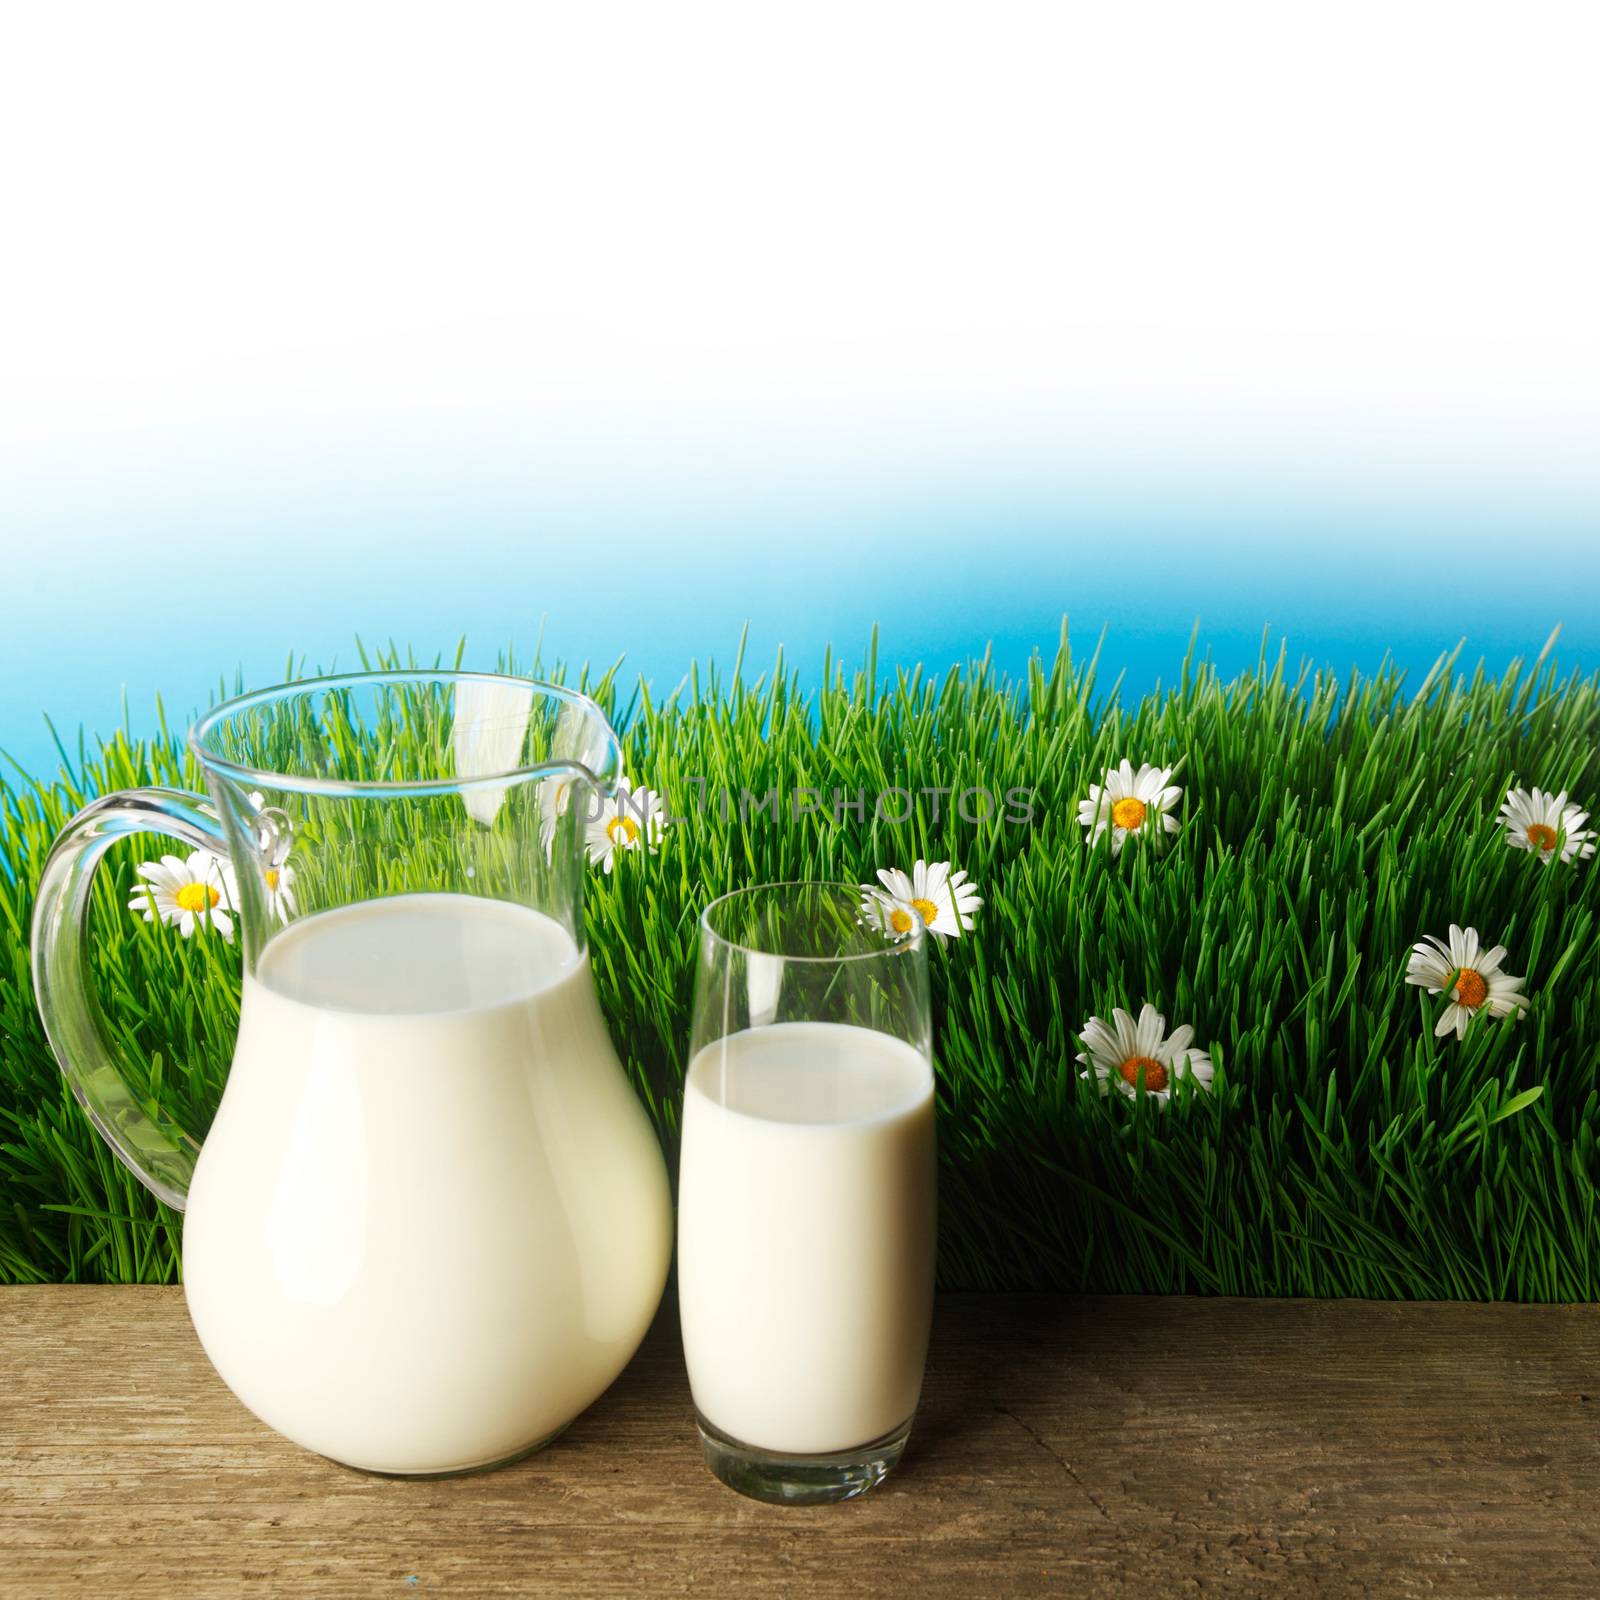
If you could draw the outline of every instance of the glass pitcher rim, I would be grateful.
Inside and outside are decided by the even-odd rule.
[[[776,958],[788,962],[842,965],[852,962],[878,960],[915,951],[927,945],[927,925],[919,912],[912,910],[913,927],[903,933],[885,933],[882,947],[824,955],[795,955],[754,946],[729,937],[713,926],[710,919],[713,912],[731,901],[759,893],[820,889],[840,892],[841,897],[863,898],[863,885],[824,879],[802,879],[746,885],[723,893],[706,904],[698,919],[703,932],[723,947],[743,954]]]
[[[426,797],[469,792],[560,774],[576,774],[607,796],[615,792],[616,778],[603,776],[577,760],[565,759],[515,766],[467,777],[455,776],[392,780],[350,780],[284,772],[235,761],[205,742],[229,716],[299,694],[390,683],[481,683],[515,687],[570,704],[592,714],[604,731],[614,773],[622,772],[623,760],[619,738],[604,710],[591,696],[565,685],[503,673],[454,668],[424,669],[367,670],[294,679],[231,697],[206,712],[189,731],[186,744],[204,769],[235,781],[286,792],[348,798]]]

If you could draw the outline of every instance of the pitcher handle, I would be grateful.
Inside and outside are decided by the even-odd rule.
[[[45,863],[32,917],[31,946],[36,1000],[42,1023],[58,1062],[75,1095],[115,1154],[163,1202],[182,1211],[200,1144],[170,1119],[142,1107],[123,1079],[104,1038],[86,976],[87,915],[94,872],[107,849],[118,840],[139,832],[161,832],[191,847],[227,856],[223,828],[207,800],[183,791],[147,788],[105,795],[76,814],[59,835]]]

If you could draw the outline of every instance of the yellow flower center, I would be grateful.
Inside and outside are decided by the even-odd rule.
[[[1527,838],[1534,847],[1542,852],[1551,851],[1555,846],[1558,838],[1556,830],[1541,822],[1528,825]]]
[[[280,880],[280,871],[276,868],[267,868],[264,874],[265,883],[270,892],[276,893]]]
[[[925,924],[931,927],[938,917],[939,911],[937,906],[929,900],[920,898],[913,898],[909,903],[922,919]]]
[[[907,933],[912,930],[913,922],[912,915],[903,908],[897,906],[890,912],[889,923],[894,932],[901,934]]]
[[[1488,987],[1484,978],[1475,969],[1463,968],[1458,971],[1455,986],[1455,995],[1456,1003],[1470,1010],[1475,1009],[1482,1005],[1487,997]]]
[[[217,889],[207,884],[199,882],[189,882],[180,887],[175,896],[176,905],[183,911],[193,913],[208,911],[218,903],[219,893]]]
[[[638,828],[631,817],[619,814],[608,821],[606,825],[606,833],[614,847],[626,848],[631,847],[638,835]]]
[[[1146,1091],[1151,1093],[1163,1091],[1168,1087],[1169,1075],[1165,1066],[1160,1062],[1147,1056],[1135,1056],[1124,1061],[1118,1069],[1121,1076],[1130,1085],[1137,1087],[1142,1073]]]
[[[1147,813],[1146,803],[1138,798],[1126,797],[1115,802],[1110,812],[1114,825],[1130,831],[1139,829]]]

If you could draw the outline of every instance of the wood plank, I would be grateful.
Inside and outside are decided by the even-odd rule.
[[[900,1473],[860,1502],[829,1508],[765,1508],[724,1490],[700,1464],[673,1318],[665,1315],[622,1380],[548,1451],[492,1475],[440,1482],[399,1482],[356,1475],[297,1449],[254,1422],[210,1371],[175,1289],[0,1288],[0,1593],[13,1600],[72,1595],[500,1595],[915,1594],[918,1600],[1050,1592],[1092,1597],[1203,1594],[1600,1595],[1600,1308],[965,1295],[941,1299],[919,1431]]]

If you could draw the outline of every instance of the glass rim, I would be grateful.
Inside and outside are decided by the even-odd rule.
[[[390,780],[352,780],[288,773],[235,761],[208,744],[208,739],[227,719],[257,707],[323,691],[387,684],[444,684],[479,683],[514,687],[591,712],[605,732],[608,753],[619,775],[623,764],[620,742],[605,713],[592,697],[563,685],[502,673],[444,668],[373,670],[297,679],[231,697],[211,709],[191,727],[186,745],[205,769],[238,782],[289,792],[348,798],[428,797],[469,792],[562,773],[576,774],[607,796],[615,791],[615,781],[601,776],[583,763],[569,759],[513,767],[469,777],[439,777]]]
[[[796,955],[746,944],[721,933],[710,921],[713,912],[730,902],[758,894],[802,890],[831,890],[850,896],[859,903],[869,886],[819,879],[805,879],[747,885],[720,895],[707,904],[700,914],[699,922],[702,932],[722,946],[749,956],[760,956],[786,961],[841,965],[850,962],[875,960],[925,949],[927,941],[927,925],[919,913],[912,909],[913,927],[904,934],[885,933],[881,948],[825,955]]]

